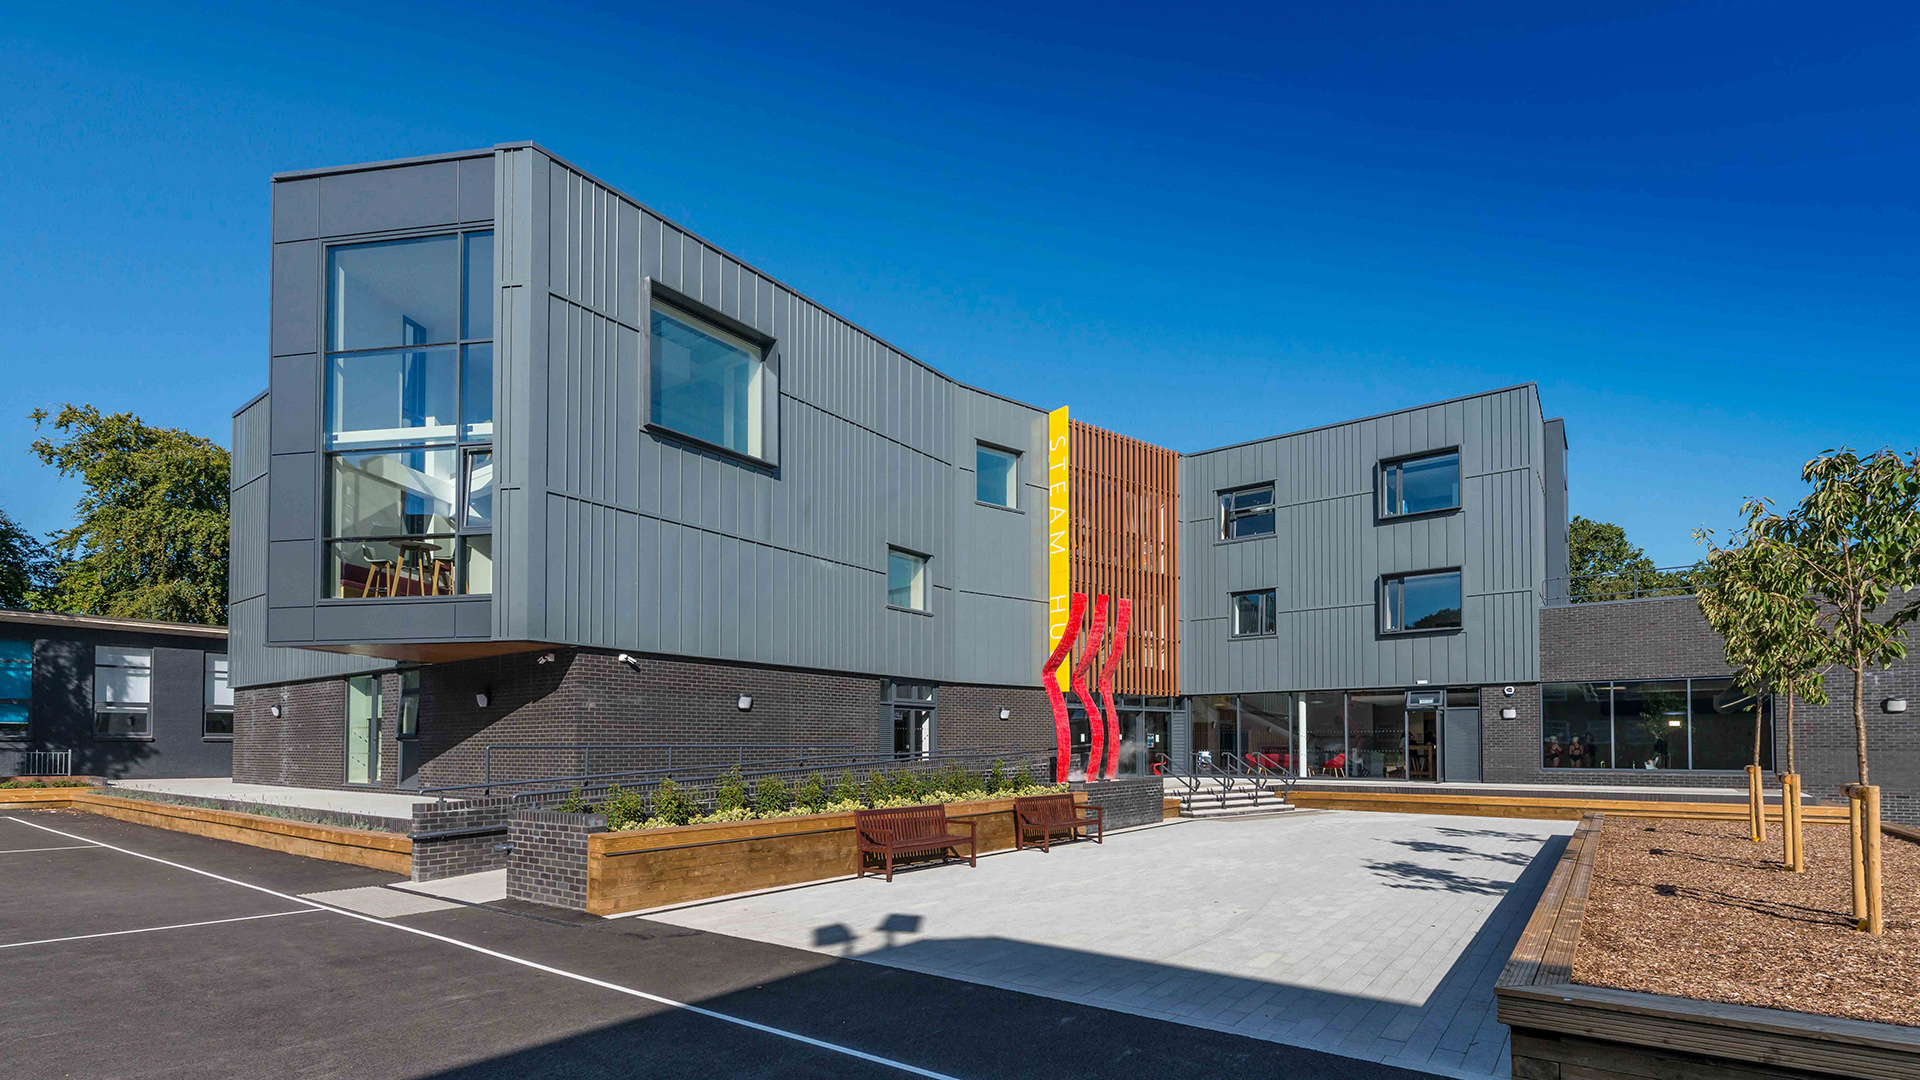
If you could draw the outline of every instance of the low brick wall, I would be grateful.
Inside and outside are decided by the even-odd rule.
[[[509,820],[510,856],[507,862],[507,897],[574,910],[589,910],[590,836],[605,832],[608,823],[604,815],[526,810],[515,812]]]
[[[1093,783],[1077,782],[1070,786],[1076,792],[1084,792],[1087,804],[1102,807],[1104,824],[1107,829],[1117,829],[1163,821],[1165,800],[1164,780],[1159,777],[1126,777]]]
[[[414,881],[428,881],[504,868],[508,865],[509,821],[514,805],[510,798],[492,798],[444,804],[418,803],[414,806],[412,824],[412,875]]]

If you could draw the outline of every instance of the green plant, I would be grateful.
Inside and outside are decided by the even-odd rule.
[[[700,809],[686,789],[669,778],[665,778],[656,786],[652,802],[653,816],[675,826],[689,824],[700,815]]]
[[[736,765],[721,776],[716,788],[715,803],[715,811],[728,811],[744,809],[748,803],[749,791],[741,773],[740,767]]]
[[[858,803],[861,797],[861,791],[850,771],[844,771],[828,793],[828,805],[837,804]]]
[[[892,797],[892,785],[888,775],[880,771],[875,771],[867,776],[858,797],[870,806],[878,807],[882,803]]]
[[[91,786],[90,781],[71,779],[37,780],[10,779],[5,781],[0,781],[0,788],[66,788]]]
[[[821,813],[829,798],[826,786],[822,778],[817,774],[808,777],[797,789],[794,800],[795,809],[803,813]]]
[[[590,808],[580,788],[575,787],[556,808],[556,812],[567,813],[584,813],[589,812]]]
[[[793,800],[789,787],[784,779],[777,775],[763,777],[755,786],[752,801],[752,810],[757,816],[770,817],[786,814],[789,810]]]
[[[615,786],[609,789],[599,808],[601,813],[607,817],[609,828],[617,830],[626,828],[647,818],[647,801],[640,791]]]

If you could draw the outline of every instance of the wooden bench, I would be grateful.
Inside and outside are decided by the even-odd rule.
[[[942,804],[854,811],[858,865],[857,877],[863,877],[867,870],[866,858],[869,853],[884,859],[886,881],[891,881],[895,856],[940,853],[944,864],[949,852],[957,859],[959,846],[967,846],[969,866],[977,866],[976,823],[972,821],[949,821]],[[950,830],[956,825],[967,829],[965,836]]]
[[[1096,806],[1076,807],[1071,793],[1015,798],[1014,805],[1016,820],[1016,849],[1024,848],[1029,831],[1037,831],[1043,852],[1050,850],[1050,841],[1056,833],[1065,832],[1070,839],[1078,832],[1087,835],[1097,843],[1103,843],[1103,808]]]

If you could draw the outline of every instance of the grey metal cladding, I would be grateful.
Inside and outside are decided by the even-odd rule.
[[[271,362],[271,452],[275,454],[311,453],[319,450],[321,416],[319,362],[314,352],[274,357]]]
[[[269,525],[266,540],[314,539],[318,534],[318,494],[315,480],[316,454],[274,454],[269,467]]]
[[[230,683],[235,687],[248,687],[389,669],[394,666],[392,661],[297,648],[267,646],[268,608],[264,598],[252,598],[235,603],[229,607],[229,628]],[[311,608],[281,609],[280,615],[306,616],[310,628]]]
[[[319,234],[318,211],[319,179],[307,179],[277,183],[272,186],[272,240],[277,243],[289,241],[316,239]]]
[[[269,425],[271,405],[270,395],[262,394],[233,416],[232,455],[232,482],[235,489],[256,478],[264,476],[267,471],[270,441]]]
[[[322,236],[334,237],[451,224],[460,221],[459,162],[446,161],[426,164],[340,173],[319,177],[319,231]]]
[[[272,356],[315,351],[318,335],[319,245],[317,241],[299,241],[273,245],[271,270],[270,346]]]
[[[1183,457],[1181,461],[1183,690],[1195,694],[1273,690],[1529,681],[1538,673],[1537,610],[1544,575],[1541,421],[1533,387],[1523,386]],[[1383,636],[1376,633],[1376,589],[1381,574],[1453,567],[1463,574],[1463,631],[1449,634]],[[1462,511],[1383,522],[1376,515],[1375,471],[1381,459],[1454,446],[1462,455]],[[1274,537],[1222,543],[1218,536],[1216,492],[1269,480],[1275,484],[1276,526]],[[1229,594],[1257,588],[1276,589],[1278,632],[1273,638],[1234,640],[1227,629]]]
[[[962,629],[987,602],[1017,612],[1045,605],[1033,575],[1039,533],[1028,514],[975,522],[971,470],[974,414],[993,442],[1021,447],[1045,421],[1039,411],[980,395],[989,406],[960,405],[966,390],[537,148],[501,151],[495,245],[502,283],[496,375],[502,468],[496,530],[495,636],[951,681],[1034,683],[1034,665],[1013,646]],[[761,466],[644,428],[648,290],[657,285],[775,340],[778,463]],[[929,555],[931,615],[892,611],[885,605],[888,545]]]

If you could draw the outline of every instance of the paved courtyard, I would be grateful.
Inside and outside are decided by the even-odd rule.
[[[895,881],[849,880],[649,913],[650,920],[814,951],[1445,1075],[1508,1075],[1507,1030],[1494,1018],[1492,987],[1542,888],[1572,823],[1349,812],[1297,812],[1270,818],[1187,821],[1115,835],[1103,846],[1083,844],[985,857],[976,869],[950,865],[896,873]]]

